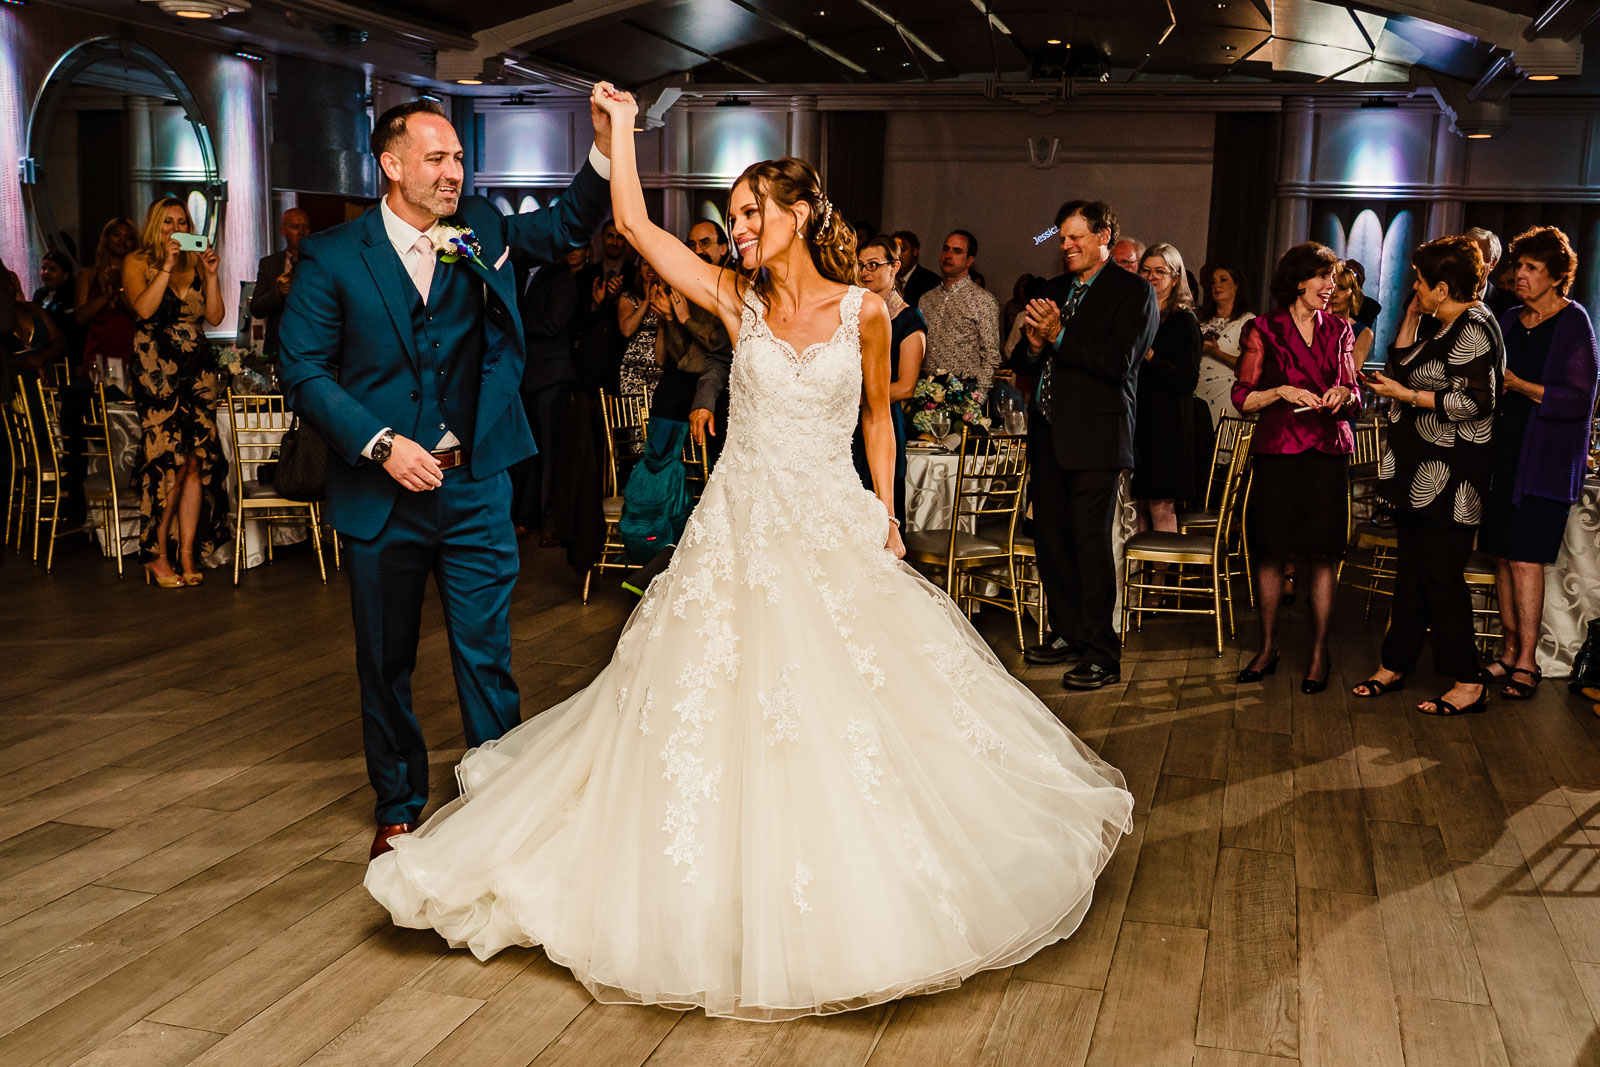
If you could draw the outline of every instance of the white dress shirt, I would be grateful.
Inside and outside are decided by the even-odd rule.
[[[418,260],[422,254],[416,250],[417,240],[425,234],[430,236],[436,249],[444,242],[438,236],[438,220],[426,230],[419,230],[403,220],[391,209],[386,196],[380,199],[380,213],[385,233],[401,260],[404,271],[412,279],[416,279]],[[610,181],[610,160],[594,145],[589,153],[588,162],[603,180]],[[451,432],[447,432],[430,451],[445,451],[461,447],[459,439]],[[373,446],[381,436],[393,427],[386,427],[372,437],[362,451],[362,455],[371,460]],[[425,304],[429,293],[418,284],[419,295]]]

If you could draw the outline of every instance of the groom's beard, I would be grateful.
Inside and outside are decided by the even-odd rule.
[[[436,218],[444,218],[454,214],[459,206],[460,182],[441,179],[431,182],[418,182],[401,181],[401,195],[406,202]]]

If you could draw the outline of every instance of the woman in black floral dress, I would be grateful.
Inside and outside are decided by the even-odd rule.
[[[1420,246],[1413,256],[1416,293],[1388,358],[1387,372],[1373,376],[1371,391],[1394,402],[1379,470],[1380,484],[1397,513],[1397,574],[1389,628],[1383,643],[1379,670],[1351,691],[1358,697],[1372,697],[1397,689],[1418,661],[1424,641],[1431,637],[1437,670],[1456,683],[1438,698],[1417,704],[1419,711],[1440,716],[1485,711],[1487,697],[1474,641],[1470,597],[1463,574],[1482,517],[1495,462],[1495,417],[1505,371],[1505,345],[1493,314],[1476,299],[1486,271],[1477,243],[1466,237],[1446,237]],[[1432,329],[1421,324],[1425,314],[1436,324]]]
[[[134,341],[134,398],[142,418],[142,450],[133,475],[141,497],[141,562],[163,588],[201,584],[198,562],[228,538],[227,462],[217,433],[216,408],[222,387],[204,325],[218,325],[225,314],[218,273],[219,258],[213,246],[200,253],[183,253],[171,235],[191,231],[192,224],[183,202],[171,197],[156,201],[147,214],[139,248],[125,258],[122,274],[126,299],[138,325]],[[169,559],[169,536],[177,521],[181,577]]]

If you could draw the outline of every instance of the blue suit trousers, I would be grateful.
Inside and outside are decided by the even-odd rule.
[[[442,487],[428,492],[403,491],[381,532],[370,540],[351,539],[346,550],[352,594],[365,752],[379,823],[416,823],[428,799],[428,752],[412,703],[411,677],[416,661],[423,598],[428,574],[433,573],[443,606],[465,736],[470,747],[496,739],[520,722],[520,695],[511,671],[509,604],[518,570],[518,552],[511,519],[511,479],[505,471],[474,481],[465,467],[444,472]]]

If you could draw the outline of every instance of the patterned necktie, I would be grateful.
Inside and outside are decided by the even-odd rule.
[[[435,265],[434,246],[432,238],[427,234],[421,234],[411,250],[417,254],[413,263],[408,272],[414,283],[424,304],[427,300]]]
[[[1053,345],[1047,339],[1044,363],[1036,390],[1036,404],[1040,412],[1048,417],[1051,411],[1051,375],[1053,363]],[[1061,312],[1062,328],[1074,313],[1088,287],[1087,285],[1074,279]]]

